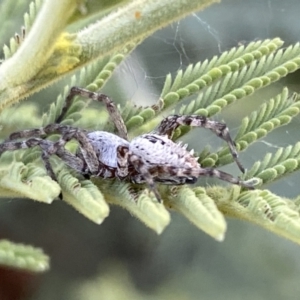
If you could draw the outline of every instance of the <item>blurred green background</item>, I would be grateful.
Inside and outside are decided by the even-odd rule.
[[[172,222],[159,237],[125,211],[117,207],[111,207],[110,215],[101,226],[95,225],[61,201],[55,201],[51,206],[27,200],[2,199],[0,214],[0,237],[41,247],[51,256],[51,270],[44,274],[31,274],[0,268],[0,300],[28,299],[32,300],[165,299],[275,299],[300,299],[300,246],[287,241],[249,223],[228,219],[228,228],[225,241],[220,244],[197,229],[184,218],[176,213],[172,213]],[[216,4],[201,12],[190,16],[156,33],[141,44],[119,68],[104,90],[118,102],[131,100],[140,105],[153,104],[158,98],[167,73],[174,73],[190,64],[210,58],[236,46],[260,39],[279,37],[286,42],[286,46],[300,40],[300,0],[281,1],[277,0],[223,0],[221,4]],[[288,86],[290,90],[300,92],[299,71],[228,108],[215,119],[225,120],[234,134],[241,119],[264,101],[280,92],[283,86]],[[263,158],[265,154],[294,143],[300,139],[299,118],[288,125],[278,130],[249,148],[240,158],[248,169],[255,161]],[[286,197],[295,197],[300,194],[299,172],[269,186],[272,191]],[[207,144],[218,148],[221,144],[214,136],[202,130],[195,130],[185,139],[193,147],[200,150]],[[37,94],[28,101],[43,97],[45,106],[38,108],[44,113],[68,80],[64,80]],[[19,31],[19,27],[8,29],[8,37]],[[225,169],[238,175],[235,165]],[[87,1],[87,9],[91,9],[94,1]],[[200,184],[212,183],[204,178]]]

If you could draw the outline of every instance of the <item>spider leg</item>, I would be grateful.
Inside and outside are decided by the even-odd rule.
[[[52,153],[48,151],[51,147],[50,142],[44,140],[39,138],[32,138],[25,141],[19,142],[5,142],[1,144],[0,145],[0,156],[3,152],[8,151],[31,148],[39,145],[42,150],[42,154],[41,156],[46,169],[48,174],[53,180],[57,181],[55,174],[49,160],[49,157]]]
[[[8,142],[16,139],[25,138],[46,136],[51,134],[58,133],[62,135],[60,139],[56,142],[52,144],[51,154],[59,153],[59,149],[63,149],[66,143],[72,139],[78,140],[80,147],[80,151],[85,162],[91,174],[97,174],[99,166],[99,161],[93,147],[89,141],[86,135],[85,131],[78,128],[67,125],[55,124],[50,124],[44,127],[35,129],[25,130],[17,132],[11,134],[6,142]],[[74,160],[74,157],[70,157],[68,158]],[[0,150],[1,153],[1,147]],[[67,154],[61,154],[66,155]]]
[[[212,168],[201,168],[199,172],[199,176],[207,176],[214,177],[227,182],[239,185],[248,189],[254,189],[254,186],[252,181],[244,181],[239,178],[236,178],[229,174],[225,172]]]
[[[66,165],[82,174],[86,173],[86,164],[84,158],[76,155],[68,151],[61,145],[61,141],[53,142],[46,140],[38,138],[32,138],[25,141],[19,142],[15,142],[11,141],[0,144],[0,155],[6,151],[11,151],[21,149],[26,149],[31,148],[36,146],[40,146],[42,153],[41,157],[42,159],[48,175],[54,180],[57,181],[57,179],[50,162],[50,156],[54,154],[58,156],[59,158],[63,160]]]
[[[82,131],[76,129],[76,130],[65,133],[61,137],[57,142],[53,143],[51,154],[55,154],[63,160],[67,165],[81,173],[87,173],[87,172],[91,175],[97,174],[99,167],[99,161],[93,147],[86,136]],[[64,146],[69,140],[74,139],[79,142],[79,151],[77,155],[75,155],[65,150]]]
[[[32,129],[24,130],[12,133],[10,135],[6,141],[11,141],[17,139],[21,139],[35,137],[45,137],[48,135],[57,133],[60,134],[65,135],[70,133],[74,135],[74,132],[81,132],[83,133],[87,132],[83,130],[78,128],[67,125],[63,125],[54,123],[52,124],[46,125],[48,126]]]
[[[239,168],[243,173],[246,171],[238,159],[238,155],[235,143],[230,136],[228,128],[226,124],[221,122],[214,121],[204,116],[196,115],[172,115],[162,120],[155,133],[161,135],[167,135],[171,139],[174,132],[180,125],[185,125],[193,127],[201,127],[209,129],[228,144],[229,149],[234,161],[235,161]]]
[[[133,155],[129,154],[128,158],[129,160],[141,176],[145,181],[149,188],[154,194],[160,204],[162,202],[161,198],[156,188],[153,178],[148,169],[140,157],[136,155]]]
[[[71,104],[74,97],[79,95],[80,96],[88,98],[96,101],[103,102],[105,105],[110,117],[114,124],[117,129],[120,136],[121,137],[127,140],[128,140],[127,129],[125,125],[122,117],[118,109],[114,103],[111,98],[104,94],[93,92],[90,91],[82,88],[76,87],[72,87],[67,97],[66,98],[65,104],[60,115],[56,120],[57,123],[60,123],[67,112]]]
[[[244,181],[239,178],[236,178],[232,176],[232,175],[214,168],[195,168],[197,169],[189,168],[188,168],[166,167],[165,173],[168,174],[172,174],[170,175],[179,177],[190,176],[196,176],[194,177],[207,176],[217,178],[223,181],[229,182],[230,183],[239,185],[248,189],[254,189],[255,181],[251,180],[247,181]]]
[[[46,150],[42,149],[42,155],[41,155],[44,165],[46,169],[47,173],[52,179],[53,180],[57,182],[57,178],[51,165],[50,160],[50,156],[48,152]]]
[[[86,166],[84,158],[78,155],[76,155],[68,151],[64,148],[56,148],[53,144],[53,148],[55,149],[54,153],[50,153],[56,155],[67,165],[71,168],[82,174],[84,174],[86,171]]]

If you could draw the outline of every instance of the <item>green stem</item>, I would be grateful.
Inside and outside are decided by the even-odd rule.
[[[26,86],[26,82],[33,78],[41,69],[51,55],[54,48],[53,46],[57,38],[66,25],[68,19],[72,14],[76,6],[76,0],[62,0],[60,1],[46,0],[41,9],[28,35],[18,50],[13,57],[7,60],[1,65],[0,72],[0,93],[1,91],[0,102],[1,106],[2,106],[14,100],[18,100],[18,95],[21,94],[27,95],[23,90]],[[16,89],[12,89],[15,87],[19,87]]]
[[[0,104],[1,108],[18,101],[41,89],[65,75],[79,68],[95,59],[101,58],[132,43],[138,43],[157,30],[181,18],[194,11],[201,9],[218,0],[144,0],[135,0],[115,11],[98,22],[74,35],[65,35],[63,39],[54,42],[74,8],[74,0],[52,1],[47,0],[44,5],[28,36],[16,54],[10,59],[4,62],[0,69]]]
[[[217,0],[171,0],[136,0],[131,2],[127,5],[115,11],[100,21],[79,32],[75,41],[83,47],[83,51],[81,59],[82,63],[86,62],[120,49],[129,42],[137,42],[144,39],[156,31],[166,26],[172,22],[182,18],[190,13],[204,8]]]

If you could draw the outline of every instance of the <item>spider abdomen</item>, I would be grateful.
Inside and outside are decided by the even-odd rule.
[[[153,167],[156,166],[166,166],[184,168],[198,168],[199,166],[197,159],[193,156],[193,152],[189,152],[186,150],[186,146],[182,146],[180,143],[176,144],[171,140],[164,136],[153,134],[147,134],[136,137],[132,140],[129,147],[130,151],[136,155],[142,158],[143,162],[148,165]]]

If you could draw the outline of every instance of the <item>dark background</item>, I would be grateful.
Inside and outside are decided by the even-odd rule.
[[[125,211],[117,207],[111,207],[110,215],[101,226],[93,224],[63,202],[55,201],[51,206],[27,200],[1,199],[0,237],[41,247],[51,256],[51,270],[44,274],[29,274],[0,268],[0,290],[9,288],[15,296],[7,299],[55,300],[134,299],[275,299],[300,299],[300,246],[295,244],[251,224],[236,220],[228,219],[228,228],[224,243],[217,242],[196,228],[180,215],[172,212],[172,222],[160,236],[154,233]],[[167,73],[175,74],[178,69],[221,53],[235,46],[255,40],[278,37],[285,41],[285,47],[300,40],[300,1],[294,0],[283,1],[271,0],[241,1],[223,0],[221,4],[216,4],[201,12],[188,17],[158,32],[143,42],[119,68],[104,90],[118,102],[131,99],[137,103],[143,105],[155,102],[159,95]],[[234,133],[242,117],[258,106],[263,101],[280,92],[284,85],[295,91],[299,91],[299,72],[296,73],[225,110],[224,114],[215,118],[227,122]],[[295,119],[291,124],[277,130],[241,155],[242,162],[249,168],[253,162],[262,158],[266,153],[299,141],[299,119]],[[300,194],[299,172],[270,186],[272,191],[287,197],[295,197]],[[191,136],[186,138],[197,150],[208,144],[214,146],[222,145],[211,135],[201,130],[202,143],[193,144]],[[56,84],[34,97],[46,97],[50,103],[61,90],[63,84]],[[231,172],[237,172],[234,166]]]

